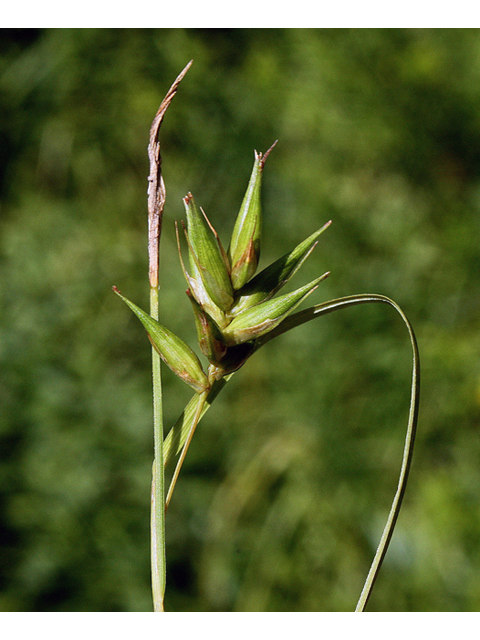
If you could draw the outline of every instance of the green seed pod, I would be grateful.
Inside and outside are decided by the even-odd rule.
[[[255,151],[255,158],[254,165],[247,189],[238,215],[235,223],[228,252],[231,265],[231,279],[233,287],[236,291],[246,284],[256,271],[260,254],[260,243],[262,227],[260,194],[263,168],[267,157],[275,144],[263,155]]]
[[[281,287],[283,287],[298,270],[316,246],[318,237],[331,224],[331,220],[301,243],[292,251],[286,254],[267,267],[246,284],[238,293],[239,298],[231,310],[231,315],[236,315],[245,310],[273,297]]]
[[[212,229],[203,213],[199,211],[194,202],[192,194],[190,193],[183,199],[187,216],[187,231],[189,247],[190,266],[196,281],[200,278],[213,302],[223,311],[227,311],[233,305],[233,290],[226,264],[218,242],[218,236]]]
[[[209,386],[208,380],[201,366],[199,359],[186,343],[157,321],[121,294],[117,288],[113,286],[113,289],[139,318],[146,330],[153,346],[167,366],[178,376],[198,393],[205,391]]]
[[[190,290],[187,290],[187,294],[192,304],[199,345],[202,352],[209,360],[212,363],[218,363],[226,353],[226,347],[222,341],[220,331],[214,322],[198,303]]]
[[[175,223],[176,230],[177,244],[180,262],[183,272],[191,293],[193,297],[201,308],[210,316],[219,327],[224,327],[228,322],[223,311],[215,304],[209,295],[201,279],[197,268],[193,271],[197,274],[197,278],[190,276],[185,267],[182,256],[177,223]],[[188,235],[185,229],[184,228],[187,244],[189,244]]]
[[[315,290],[320,282],[327,277],[328,272],[315,280],[291,293],[286,294],[247,309],[234,318],[222,333],[226,345],[240,344],[252,340],[267,333],[274,328],[309,295]]]

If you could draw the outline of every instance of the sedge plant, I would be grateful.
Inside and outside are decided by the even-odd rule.
[[[355,305],[373,303],[388,304],[396,310],[407,327],[413,354],[411,397],[406,437],[398,485],[384,530],[355,611],[364,611],[389,544],[403,499],[412,456],[417,421],[419,394],[419,353],[413,328],[398,304],[385,296],[374,294],[354,295],[333,300],[293,313],[321,284],[328,272],[290,293],[279,293],[313,251],[323,233],[331,225],[329,221],[290,251],[257,273],[262,233],[261,189],[263,172],[268,155],[276,143],[264,154],[255,152],[252,173],[226,250],[208,218],[189,192],[183,199],[186,221],[176,225],[176,231],[180,263],[187,285],[186,293],[191,303],[200,351],[209,363],[204,369],[197,354],[179,337],[159,322],[159,245],[165,196],[158,134],[164,115],[191,61],[178,77],[164,99],[152,124],[149,147],[150,169],[148,193],[150,312],[145,312],[114,287],[114,291],[127,304],[144,326],[152,346],[154,445],[151,506],[151,556],[154,611],[163,611],[166,581],[165,516],[183,463],[197,426],[225,385],[255,352],[269,341],[302,324],[329,313]],[[193,391],[193,396],[165,438],[162,415],[161,360]],[[168,490],[165,485],[165,466],[176,461]],[[188,261],[182,257],[186,249]]]

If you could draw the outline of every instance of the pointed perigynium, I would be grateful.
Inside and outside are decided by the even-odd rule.
[[[197,393],[201,393],[209,387],[208,379],[201,366],[199,359],[186,343],[124,296],[121,293],[116,287],[113,287],[114,292],[126,303],[139,319],[142,323],[154,348],[159,354],[162,359],[173,372],[196,391]]]
[[[255,152],[255,158],[254,165],[247,189],[238,215],[235,223],[228,252],[231,266],[231,280],[233,288],[237,290],[244,286],[254,274],[257,268],[260,254],[260,243],[262,228],[261,203],[260,196],[263,170],[266,159],[276,143],[276,141],[265,154]]]
[[[183,199],[187,216],[187,234],[191,272],[196,281],[200,281],[211,299],[223,311],[228,311],[233,303],[233,291],[228,269],[218,243],[218,237],[213,232],[204,215],[196,207],[192,194],[190,193]]]
[[[235,316],[227,327],[222,330],[223,339],[228,346],[235,345],[254,340],[259,337],[264,335],[273,329],[297,307],[302,301],[316,289],[320,282],[328,276],[328,272],[293,292],[271,299],[249,308]]]
[[[191,294],[202,310],[208,314],[219,327],[224,327],[228,322],[223,312],[213,301],[206,290],[202,281],[198,274],[197,279],[191,276],[186,269],[183,260],[177,223],[175,222],[177,243],[180,263]],[[185,226],[184,227],[185,236],[189,247],[189,251],[193,251],[190,247],[188,236]],[[197,269],[194,273],[198,273]]]

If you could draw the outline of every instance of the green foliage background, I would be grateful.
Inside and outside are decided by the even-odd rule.
[[[0,32],[0,309],[0,611],[151,611],[149,560],[149,510],[152,451],[150,348],[140,323],[111,291],[113,283],[139,305],[148,308],[146,233],[147,146],[150,123],[165,92],[189,59],[195,60],[164,120],[161,136],[167,199],[162,246],[161,314],[164,323],[194,346],[193,321],[175,246],[174,220],[184,217],[181,199],[189,189],[227,241],[251,170],[254,149],[264,151],[279,138],[265,170],[263,265],[274,260],[331,218],[334,222],[292,284],[292,288],[332,270],[308,304],[356,293],[380,293],[396,299],[415,326],[421,352],[423,381],[418,442],[403,511],[368,609],[380,611],[471,611],[480,609],[480,251],[480,31],[469,30],[46,30]],[[408,410],[412,359],[406,329],[392,310],[382,305],[344,310],[297,329],[267,345],[234,377],[199,427],[168,513],[168,611],[341,611],[354,609],[396,487]],[[165,371],[166,424],[171,426],[190,396],[189,388]]]

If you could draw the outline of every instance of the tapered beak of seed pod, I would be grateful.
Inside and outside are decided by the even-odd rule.
[[[148,334],[151,343],[162,359],[173,372],[198,393],[205,391],[209,385],[207,377],[202,368],[199,359],[186,343],[124,296],[120,292],[116,287],[112,287],[115,292],[130,308],[137,316],[142,323]]]
[[[237,290],[244,286],[254,274],[257,268],[260,254],[260,244],[262,228],[261,203],[260,197],[263,168],[267,157],[275,145],[276,141],[265,154],[255,152],[255,158],[254,165],[247,189],[238,215],[235,223],[228,252],[231,265],[231,281],[234,289]]]

